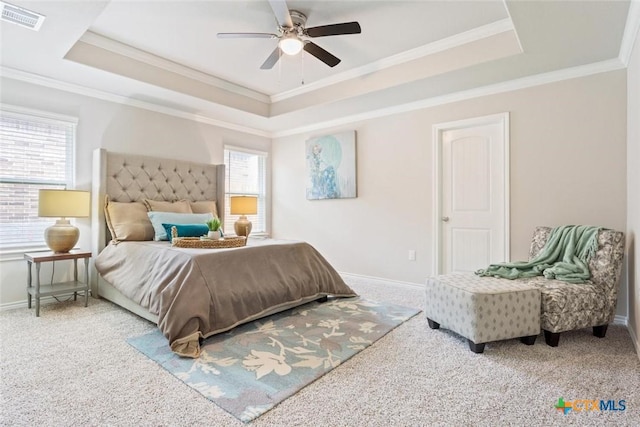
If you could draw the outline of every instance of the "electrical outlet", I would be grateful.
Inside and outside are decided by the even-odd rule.
[[[409,261],[415,261],[416,259],[416,251],[414,250],[409,250],[408,253],[408,257]]]

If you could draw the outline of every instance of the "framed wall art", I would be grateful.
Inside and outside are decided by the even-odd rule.
[[[339,133],[314,137],[306,140],[306,153],[307,175],[306,196],[308,200],[351,198],[357,197],[356,188],[356,131],[347,131]]]

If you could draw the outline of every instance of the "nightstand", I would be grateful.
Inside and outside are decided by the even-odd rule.
[[[90,286],[89,285],[89,260],[92,255],[91,251],[73,250],[68,253],[41,252],[31,253],[25,253],[23,257],[27,260],[28,266],[28,280],[27,284],[28,304],[28,308],[31,308],[32,302],[32,296],[35,297],[35,311],[36,317],[39,317],[40,305],[40,298],[48,296],[69,295],[74,294],[74,301],[77,300],[77,292],[84,292],[85,307],[87,307]],[[40,269],[41,263],[46,262],[62,261],[63,260],[73,260],[74,266],[74,280],[69,282],[51,283],[47,285],[41,285],[40,274]],[[84,259],[85,271],[83,283],[78,280],[78,270],[77,265],[78,259]],[[33,285],[32,264],[35,264],[36,273],[35,276],[35,286]]]

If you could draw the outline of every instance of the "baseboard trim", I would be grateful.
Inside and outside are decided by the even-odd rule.
[[[627,324],[627,328],[631,338],[632,342],[634,345],[636,352],[637,355],[640,361],[640,338],[635,330],[631,324]]]
[[[346,277],[351,277],[370,280],[372,281],[390,283],[397,285],[405,286],[413,288],[425,289],[426,284],[422,284],[410,282],[401,281],[364,275],[345,272],[339,272],[340,275]]]
[[[12,302],[8,303],[0,304],[0,311],[3,311],[17,309],[24,309],[28,308],[28,303],[26,299],[25,300]],[[40,306],[58,302],[54,297],[50,296],[46,297],[40,297]],[[67,301],[65,299],[73,295],[61,295],[61,301]],[[78,301],[83,301],[84,297],[82,293],[78,297]],[[32,302],[32,310],[35,306],[35,298]]]
[[[613,322],[613,324],[621,325],[629,327],[628,326],[628,320],[627,316],[615,315]]]

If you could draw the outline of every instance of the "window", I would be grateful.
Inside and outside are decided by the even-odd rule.
[[[259,233],[266,233],[266,153],[247,150],[234,147],[225,147],[224,154],[226,170],[225,207],[225,221],[223,230],[229,232],[234,231],[234,224],[240,215],[230,215],[230,196],[235,195],[253,195],[258,197],[258,213],[255,215],[248,215],[247,217],[252,223],[252,234]]]
[[[73,153],[77,119],[4,105],[0,105],[0,250],[18,250],[44,246],[44,229],[53,224],[51,218],[38,218],[38,189],[61,189],[73,187]]]

